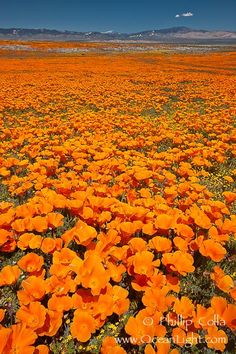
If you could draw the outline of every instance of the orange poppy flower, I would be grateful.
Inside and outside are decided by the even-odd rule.
[[[72,211],[74,215],[77,215],[79,210],[80,210],[84,203],[84,200],[76,199],[72,199],[74,200],[68,200],[67,203],[67,207]],[[70,195],[73,196],[73,193]]]
[[[38,232],[45,232],[48,228],[48,221],[47,217],[37,216],[31,219],[32,226],[32,229],[37,231]],[[28,230],[30,229],[28,228],[27,228]]]
[[[13,229],[14,230],[18,232],[23,232],[27,230],[33,230],[33,226],[31,220],[33,220],[29,218],[25,218],[23,219],[18,219],[13,222],[12,223],[11,225]]]
[[[192,302],[188,297],[184,296],[180,298],[182,299],[176,299],[175,303],[173,308],[175,312],[179,315],[180,315],[185,319],[193,316],[194,306]]]
[[[99,225],[102,225],[106,223],[107,222],[108,222],[112,219],[112,215],[110,211],[103,211],[98,217],[98,221]]]
[[[2,269],[0,272],[0,286],[7,285],[11,285],[15,283],[16,283],[20,276],[21,272],[21,271],[17,265],[13,266],[8,265],[3,268]]]
[[[216,262],[220,262],[225,256],[227,252],[225,248],[219,243],[211,239],[207,240],[204,240],[201,245],[199,249],[199,251],[203,256],[211,258],[212,260]]]
[[[39,328],[43,327],[46,317],[46,310],[44,306],[39,302],[35,301],[37,302],[31,302],[29,305],[25,306],[21,306],[19,310],[16,313],[16,319],[27,325],[27,327],[32,329],[35,331]]]
[[[148,178],[152,177],[152,172],[147,170],[141,170],[137,172],[134,175],[134,176],[138,181],[143,180],[150,179]]]
[[[193,216],[194,220],[194,221],[196,224],[198,226],[204,229],[209,229],[211,226],[211,221],[207,215],[203,212],[202,211],[200,212],[195,216],[195,215]]]
[[[211,306],[216,314],[217,314],[221,317],[222,317],[225,310],[226,310],[227,306],[228,305],[227,300],[222,297],[217,296],[213,296],[211,300]]]
[[[35,348],[32,346],[37,338],[37,334],[30,328],[26,328],[26,324],[20,324],[22,323],[11,326],[11,330],[12,330],[8,339],[7,343],[5,347],[5,353],[13,354],[14,353],[24,354],[25,353],[29,354],[33,354]]]
[[[98,316],[102,319],[100,320],[105,320],[108,316],[112,315],[113,311],[113,300],[111,295],[107,294],[100,294],[97,301],[95,302],[93,312],[96,318],[96,316]]]
[[[46,293],[53,293],[58,296],[60,296],[68,294],[69,290],[71,292],[75,292],[76,287],[78,283],[73,279],[72,279],[70,275],[67,275],[69,276],[63,278],[59,278],[55,275],[52,275],[52,276],[46,279],[45,282],[45,289]]]
[[[234,304],[228,304],[226,309],[225,310],[222,315],[222,318],[225,322],[227,326],[228,327],[233,331],[235,331],[236,329],[236,325],[235,321],[236,315],[236,305]]]
[[[177,251],[173,253],[167,253],[163,254],[162,259],[162,263],[168,268],[173,271],[176,271],[182,275],[185,275],[194,271],[195,269],[193,265],[194,261],[193,257],[188,253],[181,251]]]
[[[217,287],[223,291],[228,293],[232,288],[233,290],[234,284],[233,280],[229,275],[225,275],[225,274],[221,268],[217,266],[216,265],[213,269],[213,271],[210,275],[211,279],[215,281]]]
[[[119,227],[121,232],[125,235],[129,236],[133,234],[137,231],[137,228],[135,224],[131,222],[123,222],[121,223],[120,223]]]
[[[196,309],[196,310],[193,315],[193,321],[195,328],[207,328],[211,323],[210,321],[214,320],[214,315],[215,313],[212,307],[206,308],[201,305],[197,304]]]
[[[126,271],[126,267],[123,265],[122,264],[116,265],[114,263],[109,262],[107,265],[111,279],[116,282],[120,282],[122,280],[122,276]]]
[[[74,318],[71,327],[71,333],[74,339],[75,338],[81,342],[86,342],[90,339],[92,334],[96,331],[96,323],[93,317],[88,313],[80,310],[76,310],[74,314]]]
[[[1,326],[0,327],[0,353],[2,354],[7,353],[7,350],[9,350],[8,353],[10,351],[9,344],[9,338],[11,334],[12,330],[11,328],[5,328]]]
[[[71,268],[69,266],[60,264],[52,264],[50,268],[50,274],[52,275],[56,275],[59,277],[57,278],[62,278],[62,279],[66,277],[71,271]]]
[[[187,239],[189,239],[193,238],[194,234],[194,233],[191,227],[187,225],[183,224],[177,224],[176,227],[177,235]]]
[[[168,238],[159,236],[155,236],[157,237],[153,237],[149,242],[149,245],[150,247],[155,249],[158,252],[170,252],[172,249],[172,242]]]
[[[60,251],[55,251],[53,255],[53,263],[56,264],[66,265],[68,266],[73,260],[73,259],[77,257],[76,253],[70,249],[68,248],[64,248]]]
[[[132,261],[133,268],[135,273],[142,275],[146,275],[148,276],[152,274],[155,266],[159,266],[160,264],[160,260],[153,261],[154,256],[151,252],[147,251],[143,251],[139,252],[136,252],[135,255],[129,258],[129,262]]]
[[[167,293],[169,292],[169,288],[167,286],[163,286],[160,290],[160,288],[148,288],[145,292],[142,298],[143,303],[150,312],[151,313],[159,312],[160,313],[164,312],[168,310],[168,302]]]
[[[174,237],[173,241],[175,246],[180,250],[186,252],[188,251],[188,244],[187,240],[182,239],[184,238],[178,237]]]
[[[31,206],[33,205],[27,204],[23,204],[25,205],[20,205],[15,208],[15,210],[16,214],[15,214],[17,218],[24,218],[22,219],[29,217],[27,218],[32,218],[36,213],[36,211],[34,207]]]
[[[96,229],[91,226],[88,225],[84,222],[80,220],[81,221],[77,222],[76,227],[75,225],[74,240],[79,244],[86,245],[97,236],[97,234]]]
[[[123,314],[124,313],[129,310],[128,309],[130,304],[130,301],[128,297],[129,293],[127,290],[117,285],[114,285],[111,290],[111,294],[113,302],[113,307],[112,305],[113,311],[113,312],[119,315]]]
[[[82,212],[81,211],[80,216],[85,220],[92,219],[94,215],[94,214],[93,210],[89,207],[83,207]]]
[[[46,254],[51,253],[55,250],[56,246],[56,242],[55,239],[49,237],[45,237],[42,241],[41,248],[42,252],[44,252]]]
[[[178,327],[177,327],[172,330],[172,339],[175,344],[181,347],[184,347],[186,343],[187,338],[186,333],[184,330]]]
[[[108,283],[110,278],[109,271],[105,269],[101,261],[101,259],[97,254],[92,251],[88,251],[85,255],[85,259],[79,271],[78,277],[82,284],[85,288],[90,288],[93,295],[99,295],[100,291],[104,288],[105,288]]]
[[[106,336],[103,340],[102,345],[100,349],[101,354],[126,354],[127,352],[117,344],[116,339],[112,337]]]
[[[32,233],[25,233],[21,235],[18,240],[17,243],[18,248],[20,248],[22,250],[27,250],[25,249],[29,248],[29,243],[35,235]]]
[[[60,296],[52,295],[48,302],[48,309],[51,310],[59,312],[69,311],[72,307],[72,298],[68,296]]]
[[[146,250],[146,243],[142,238],[134,237],[128,242],[128,244],[132,252],[133,253],[144,251]]]
[[[41,247],[42,241],[42,237],[39,235],[35,235],[30,239],[29,244],[29,248],[32,249],[40,249]]]
[[[37,254],[33,253],[28,253],[28,254],[22,257],[17,263],[20,268],[25,271],[29,273],[39,272],[41,269],[44,263],[44,260],[42,256],[38,256]]]
[[[175,218],[171,215],[163,214],[159,214],[161,215],[158,215],[155,221],[155,227],[160,229],[167,230],[173,227],[174,226]]]
[[[13,204],[9,202],[3,202],[5,201],[1,202],[0,203],[0,209],[1,213],[4,213],[8,211],[13,205]]]
[[[0,247],[6,243],[6,242],[12,238],[12,234],[11,232],[4,229],[0,229]]]
[[[37,214],[43,214],[47,215],[51,212],[53,211],[53,205],[47,202],[43,199],[39,199],[39,202],[34,205],[34,209],[35,209]]]
[[[45,284],[44,280],[39,277],[34,276],[30,276],[21,282],[23,283],[21,284],[24,290],[19,290],[17,293],[20,303],[25,304],[23,305],[28,305],[31,301],[40,300],[44,297],[45,293]]]
[[[224,192],[223,191],[223,195],[225,198],[226,202],[230,204],[234,202],[236,199],[236,193],[228,191]]]
[[[229,240],[229,234],[220,234],[215,226],[213,226],[209,229],[208,233],[210,238],[217,242],[224,244],[225,244],[225,242]]]
[[[145,342],[148,343],[156,337],[164,337],[166,334],[166,330],[165,326],[159,324],[161,316],[161,312],[153,312],[151,317],[148,311],[144,309],[144,310],[139,311],[136,317],[130,316],[125,326],[125,332],[131,336],[131,344],[140,345],[144,344]]]
[[[153,226],[154,225],[150,222],[151,223],[145,224],[143,225],[142,229],[143,233],[144,233],[151,236],[155,234],[156,230]]]
[[[222,224],[221,231],[223,233],[235,233],[236,231],[236,220],[231,217],[231,221],[230,219],[224,219],[223,226]]]
[[[47,310],[46,317],[44,324],[44,326],[37,330],[37,334],[40,336],[47,336],[51,337],[55,336],[62,324],[62,318],[63,314],[64,313],[51,310]]]
[[[10,225],[14,219],[15,217],[15,211],[13,209],[9,209],[6,213],[2,213],[0,216],[0,227],[4,227]]]
[[[52,228],[56,228],[63,225],[63,221],[62,221],[64,217],[63,216],[62,214],[56,213],[48,213],[47,216],[47,220],[48,226]]]
[[[226,345],[228,342],[228,337],[224,331],[222,330],[217,330],[219,329],[215,326],[209,326],[207,330],[208,332],[205,336],[206,341],[208,348],[218,350],[222,352],[225,350]]]

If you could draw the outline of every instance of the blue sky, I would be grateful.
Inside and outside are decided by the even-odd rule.
[[[0,27],[50,28],[52,29],[86,31],[103,31],[112,30],[122,32],[132,32],[150,29],[157,29],[178,26],[184,26],[202,29],[236,30],[236,0],[135,0],[86,0],[82,1],[78,0],[12,0],[4,1],[0,0]]]

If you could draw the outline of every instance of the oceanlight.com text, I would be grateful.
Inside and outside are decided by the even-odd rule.
[[[177,335],[173,337],[152,337],[149,335],[144,335],[140,337],[116,337],[115,339],[117,344],[121,344],[120,345],[129,343],[134,345],[151,344],[169,343],[170,344],[172,343],[178,345],[182,347],[191,347],[201,343],[208,343],[215,344],[220,343],[227,344],[227,341],[225,337],[205,337],[197,336],[199,337],[192,336],[188,336],[185,340],[184,338]]]

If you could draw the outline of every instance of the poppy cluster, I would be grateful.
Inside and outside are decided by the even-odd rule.
[[[189,352],[200,353],[206,348],[221,352],[233,349],[236,312],[235,258],[236,240],[236,151],[235,144],[236,138],[233,69],[236,57],[234,52],[203,54],[128,53],[120,55],[38,55],[36,51],[22,60],[0,53],[1,72],[0,85],[0,251],[1,260],[0,281],[0,354],[95,353],[110,353],[179,354],[188,344]]]

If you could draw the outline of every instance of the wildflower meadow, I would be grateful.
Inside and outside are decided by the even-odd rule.
[[[45,43],[32,44],[34,51],[0,51],[0,347],[0,354],[71,354],[75,353],[128,354],[193,354],[235,353],[236,305],[236,259],[236,130],[235,79],[236,51],[188,52],[184,54],[166,50],[116,53],[109,44],[109,51],[95,52],[102,44],[91,44],[93,51],[77,53],[46,51],[56,43]]]

